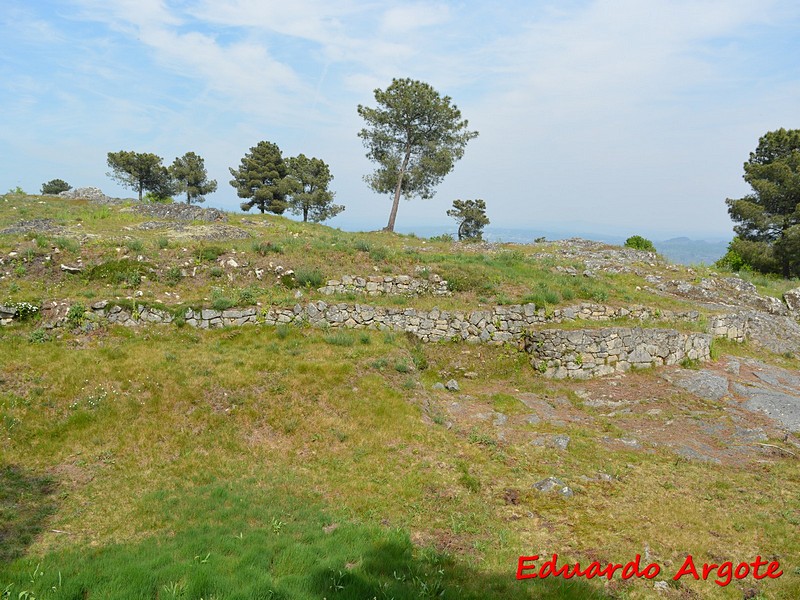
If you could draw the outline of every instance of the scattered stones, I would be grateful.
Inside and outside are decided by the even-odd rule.
[[[800,287],[788,291],[784,293],[783,298],[788,308],[791,312],[797,316],[800,316]]]
[[[444,385],[445,389],[449,391],[455,392],[460,391],[460,389],[459,385],[455,379],[449,379]]]
[[[205,208],[180,202],[165,204],[137,204],[127,210],[140,214],[160,218],[183,221],[203,221],[220,222],[227,221],[227,215],[222,211],[212,208]]]
[[[570,436],[563,434],[540,434],[533,438],[530,443],[535,446],[540,446],[554,448],[562,451],[566,451],[571,440]]]
[[[569,498],[573,497],[574,493],[572,489],[559,479],[552,476],[533,484],[533,488],[540,492],[545,493],[556,492],[565,498]]]
[[[679,455],[687,459],[702,462],[708,462],[716,464],[720,464],[721,461],[717,458],[703,452],[701,452],[687,445],[683,445],[674,450]],[[694,444],[696,445],[705,446],[695,441]],[[709,448],[708,452],[712,452]]]
[[[432,390],[437,391],[443,391],[446,389],[444,384],[440,383],[442,382],[438,382],[434,384],[433,383]]]
[[[0,234],[14,234],[37,233],[45,233],[55,235],[64,235],[68,230],[64,227],[55,224],[53,219],[41,218],[39,219],[23,220],[18,222],[13,226],[0,230]]]
[[[76,273],[81,273],[83,270],[83,268],[79,266],[71,266],[63,264],[61,264],[60,267],[62,271],[75,274]]]
[[[79,187],[59,193],[58,197],[77,199],[86,199],[98,204],[118,204],[126,202],[134,202],[137,200],[131,199],[127,199],[113,198],[106,195],[98,187]]]
[[[724,277],[704,278],[697,284],[681,280],[667,280],[657,275],[647,275],[646,280],[655,286],[656,291],[697,301],[716,304],[722,306],[730,306],[753,309],[782,317],[789,314],[789,308],[777,298],[766,296],[761,296],[754,285],[737,277]]]

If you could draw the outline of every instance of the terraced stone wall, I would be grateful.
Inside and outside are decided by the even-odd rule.
[[[525,336],[524,349],[531,354],[531,364],[546,376],[559,379],[568,378],[584,379],[628,371],[632,368],[644,368],[677,364],[687,360],[710,361],[711,334],[684,333],[669,329],[615,327],[602,329],[562,330],[552,329],[532,331]]]

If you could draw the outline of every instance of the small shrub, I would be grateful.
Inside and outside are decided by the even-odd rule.
[[[294,271],[289,271],[280,275],[279,279],[282,285],[290,289],[298,288],[298,283]]]
[[[485,274],[476,269],[471,269],[465,265],[448,265],[441,274],[443,279],[447,281],[449,289],[454,292],[483,291],[487,291],[492,289],[493,285],[487,281]]]
[[[49,248],[50,246],[49,240],[46,237],[42,235],[38,235],[35,237],[35,241],[38,248],[43,249]]]
[[[254,241],[252,245],[252,250],[260,255],[265,256],[268,254],[273,253],[279,254],[283,253],[283,249],[280,245],[270,242]]]
[[[176,266],[171,267],[165,272],[163,277],[165,282],[169,285],[175,285],[179,283],[183,278],[182,273],[180,268]]]
[[[169,239],[166,237],[161,236],[163,237],[159,237],[156,241],[156,244],[157,248],[163,250],[163,249],[167,249],[169,246]]]
[[[314,269],[309,270],[307,269],[299,269],[295,274],[295,279],[299,287],[316,288],[321,287],[323,283],[323,275],[318,270]]]
[[[240,306],[245,305],[251,305],[256,303],[257,290],[252,287],[246,287],[239,290],[237,297],[237,302]]]
[[[380,358],[370,363],[370,366],[378,370],[381,370],[385,368],[388,364],[388,360],[384,358]]]
[[[416,345],[411,351],[412,361],[415,367],[419,371],[423,371],[427,369],[429,365],[428,361],[426,357],[423,349],[421,345]]]
[[[16,309],[17,319],[22,322],[31,320],[37,316],[40,310],[39,306],[28,302],[18,302],[9,304],[10,307]]]
[[[624,246],[633,249],[651,252],[657,252],[653,244],[650,240],[638,235],[635,235],[628,238],[625,242]]]
[[[371,248],[371,246],[367,241],[363,240],[357,240],[354,244],[355,249],[361,251],[366,252],[370,252]]]
[[[382,246],[373,248],[369,251],[369,255],[372,260],[376,262],[379,262],[384,260],[388,257],[389,253],[387,248]]]
[[[408,377],[403,381],[402,386],[402,388],[406,390],[411,390],[417,387],[417,383],[413,377]]]
[[[454,242],[454,236],[448,233],[445,233],[440,235],[429,237],[430,241],[437,242]]]
[[[174,202],[173,198],[169,196],[164,195],[160,195],[154,192],[148,191],[143,197],[143,202],[150,203],[169,204]]]
[[[397,372],[402,373],[407,373],[411,371],[410,366],[409,368],[408,364],[403,361],[399,361],[395,363],[394,367]]]
[[[355,341],[354,337],[350,334],[345,332],[339,332],[326,336],[324,339],[326,343],[333,345],[347,347],[354,345]]]
[[[217,288],[213,288],[211,296],[211,305],[214,310],[225,310],[234,306],[233,300],[226,296],[224,290]]]
[[[126,285],[130,287],[137,287],[141,284],[142,278],[141,274],[137,271],[132,271],[126,275],[125,280]]]
[[[38,328],[30,332],[28,339],[29,343],[44,343],[50,340],[51,338],[47,331],[41,328]]]
[[[209,271],[209,274],[211,277],[218,278],[222,277],[224,275],[224,271],[221,267],[217,266],[213,266]]]
[[[371,337],[368,333],[364,332],[362,332],[359,336],[359,342],[364,345],[369,345],[371,342]]]
[[[700,369],[700,361],[696,359],[691,359],[687,357],[680,361],[680,365],[682,368],[696,370]]]
[[[218,246],[201,246],[194,250],[194,256],[201,261],[212,262],[216,260],[220,256],[225,253],[225,249]]]
[[[281,323],[276,326],[275,331],[278,338],[282,340],[287,338],[291,331],[290,327],[288,325]]]
[[[136,261],[125,258],[126,259],[111,260],[92,267],[84,274],[89,281],[102,280],[117,284],[125,282],[136,281],[137,276],[139,283],[144,274],[148,272],[151,267],[150,263]]]
[[[70,238],[59,237],[54,240],[55,246],[60,250],[69,252],[73,253],[77,253],[80,249],[80,245],[77,241]]]
[[[70,327],[77,328],[84,324],[86,308],[81,302],[76,302],[71,305],[66,316],[67,321]]]
[[[131,252],[137,253],[142,251],[144,247],[143,242],[137,239],[127,240],[125,243],[125,247]]]
[[[725,270],[737,272],[745,270],[745,271],[753,269],[740,254],[733,249],[729,248],[724,256],[722,257],[714,263],[714,267],[721,270]]]

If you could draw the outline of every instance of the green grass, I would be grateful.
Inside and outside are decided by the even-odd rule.
[[[800,486],[793,457],[764,455],[752,463],[714,465],[683,460],[664,447],[642,452],[609,449],[603,438],[632,436],[627,413],[585,408],[576,393],[587,383],[544,380],[516,348],[454,343],[422,344],[400,333],[311,328],[293,325],[198,330],[188,327],[103,328],[86,335],[32,323],[0,329],[0,542],[0,599],[45,598],[404,598],[651,598],[654,588],[647,582],[514,582],[517,556],[556,551],[566,560],[627,560],[647,546],[660,563],[681,561],[689,551],[704,560],[752,559],[755,551],[780,557],[786,576],[758,585],[765,598],[798,598]],[[357,297],[346,301],[407,308],[469,311],[531,298],[546,309],[587,300],[671,310],[693,309],[691,303],[652,295],[640,275],[597,273],[594,279],[557,272],[556,266],[581,267],[578,261],[557,256],[549,245],[501,245],[476,252],[448,242],[378,232],[353,234],[273,216],[229,214],[229,225],[250,230],[253,238],[210,243],[169,234],[136,229],[147,217],[79,201],[38,203],[36,196],[0,203],[0,228],[24,219],[51,218],[82,244],[51,253],[51,238],[35,234],[0,236],[0,255],[15,252],[26,273],[10,277],[2,302],[105,298],[129,307],[142,304],[182,312],[186,306],[274,305],[343,300],[316,293],[325,276],[436,273],[453,281],[454,296],[409,298]],[[698,411],[698,420],[727,418],[721,407],[681,393],[661,401],[664,415],[648,417],[652,423]],[[717,340],[714,355],[748,356],[797,370],[800,359]],[[682,582],[673,596],[741,598],[743,587],[720,588],[709,582]],[[559,411],[566,405],[580,420],[526,422],[533,409],[522,393]],[[533,483],[552,475],[563,477],[576,493],[570,500],[534,493]],[[530,435],[570,434],[569,451],[530,445]],[[124,259],[126,235],[135,235],[149,251],[147,264]],[[301,299],[277,279],[276,266],[302,274]],[[223,268],[224,280],[210,275],[221,253],[229,251],[241,267]],[[619,386],[655,384],[657,372],[630,374]],[[76,263],[80,251],[85,275],[63,274],[59,262]],[[459,394],[431,389],[452,377],[462,386]],[[583,481],[600,471],[614,475],[613,485]],[[564,328],[622,324],[581,322],[559,325]],[[499,427],[495,413],[505,414],[509,424]],[[703,321],[680,327],[703,328]]]
[[[292,482],[279,482],[265,490],[248,481],[201,485],[184,489],[154,492],[141,500],[140,519],[169,517],[170,534],[91,550],[53,552],[32,561],[20,561],[0,570],[0,577],[10,598],[27,590],[38,597],[55,600],[90,597],[123,599],[158,598],[284,598],[313,600],[324,597],[348,599],[381,598],[411,599],[428,598],[485,598],[488,591],[506,598],[529,598],[528,588],[536,590],[544,598],[603,598],[580,582],[561,586],[548,582],[526,586],[515,585],[514,579],[487,572],[439,552],[416,550],[406,532],[334,519],[315,499],[294,495]]]

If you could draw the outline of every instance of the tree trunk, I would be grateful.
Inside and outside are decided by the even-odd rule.
[[[402,183],[410,158],[410,149],[408,145],[406,147],[406,153],[399,172],[397,184],[395,189],[393,202],[388,223],[384,231],[394,232],[394,228],[402,189]]]
[[[307,222],[308,218],[308,210],[309,212],[308,206],[304,205],[303,208],[303,219],[304,223]]]
[[[187,188],[187,197],[186,201],[187,205],[191,204],[190,192]]]
[[[143,186],[141,183],[138,186],[138,199],[140,203],[142,202],[142,198]]]

